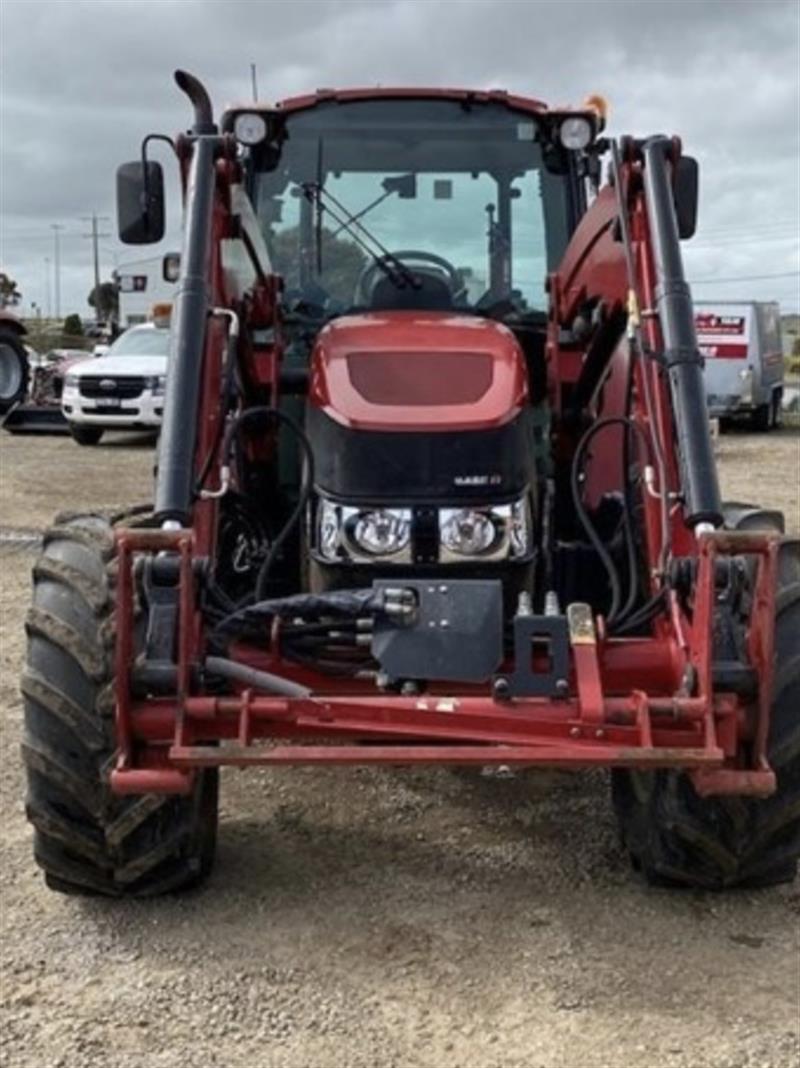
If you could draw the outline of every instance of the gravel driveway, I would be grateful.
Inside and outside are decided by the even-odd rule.
[[[215,875],[202,890],[178,898],[123,903],[67,898],[47,892],[31,857],[19,755],[21,709],[17,685],[32,554],[23,544],[0,540],[0,694],[3,822],[0,903],[2,925],[0,1063],[9,1068],[185,1068],[215,1066],[345,1068],[490,1068],[648,1068],[652,1066],[794,1068],[800,1063],[800,886],[721,896],[648,890],[630,870],[617,842],[604,774],[525,773],[508,779],[435,770],[282,769],[224,773],[219,856]],[[112,436],[108,445],[85,450],[64,439],[6,439],[0,443],[0,528],[35,531],[59,509],[147,500],[153,456],[148,445]],[[800,437],[787,431],[774,436],[727,435],[717,444],[726,494],[786,509],[792,529],[799,530],[796,474],[800,468]]]

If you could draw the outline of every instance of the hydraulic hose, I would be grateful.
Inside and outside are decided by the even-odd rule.
[[[620,616],[621,588],[619,574],[610,554],[601,540],[581,499],[580,477],[585,453],[593,438],[601,431],[610,426],[618,425],[623,427],[626,435],[633,429],[640,437],[646,448],[649,444],[646,434],[641,427],[628,417],[606,417],[593,424],[580,439],[573,458],[570,481],[576,514],[600,560],[609,580],[611,591],[611,601],[606,620],[610,628]],[[625,612],[630,610],[628,603],[625,604]],[[624,474],[627,482],[628,473]]]
[[[210,656],[205,659],[204,665],[206,670],[211,673],[252,687],[259,690],[282,696],[299,698],[308,697],[311,691],[307,688],[282,677],[244,665],[226,658]]]

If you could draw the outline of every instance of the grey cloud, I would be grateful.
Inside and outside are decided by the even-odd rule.
[[[6,0],[0,5],[2,141],[2,259],[29,299],[43,299],[43,257],[52,254],[51,222],[64,223],[62,306],[87,311],[84,300],[91,283],[89,243],[81,238],[80,217],[94,210],[113,216],[113,174],[118,161],[134,156],[142,136],[151,130],[177,131],[188,122],[187,108],[170,80],[177,65],[193,70],[207,82],[217,105],[249,96],[249,63],[257,62],[261,97],[274,99],[323,86],[406,84],[501,87],[552,102],[580,102],[587,93],[599,90],[610,98],[612,132],[677,132],[703,165],[701,233],[686,251],[693,276],[776,273],[798,269],[800,82],[800,7],[792,0],[693,2],[514,2],[510,0],[391,0],[355,2],[199,0]],[[748,285],[746,292],[798,305],[796,278]],[[112,254],[131,259],[132,253],[111,240],[104,242],[104,267],[110,271]],[[709,296],[740,295],[727,286],[715,286]]]

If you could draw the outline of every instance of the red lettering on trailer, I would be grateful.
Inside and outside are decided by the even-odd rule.
[[[735,335],[745,335],[746,318],[742,316],[721,316],[711,313],[701,313],[696,315],[695,320],[696,329],[698,334]]]
[[[699,347],[702,356],[707,359],[722,358],[746,358],[748,350],[747,344],[721,343],[723,344],[700,344]]]

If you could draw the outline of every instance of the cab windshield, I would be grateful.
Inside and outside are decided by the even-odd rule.
[[[554,161],[535,117],[498,104],[439,100],[381,100],[323,104],[287,117],[274,141],[255,150],[251,191],[275,271],[284,277],[286,299],[321,309],[328,316],[352,309],[437,308],[481,312],[503,305],[521,313],[546,309],[545,278],[561,258],[571,230],[568,163],[562,156]]]

